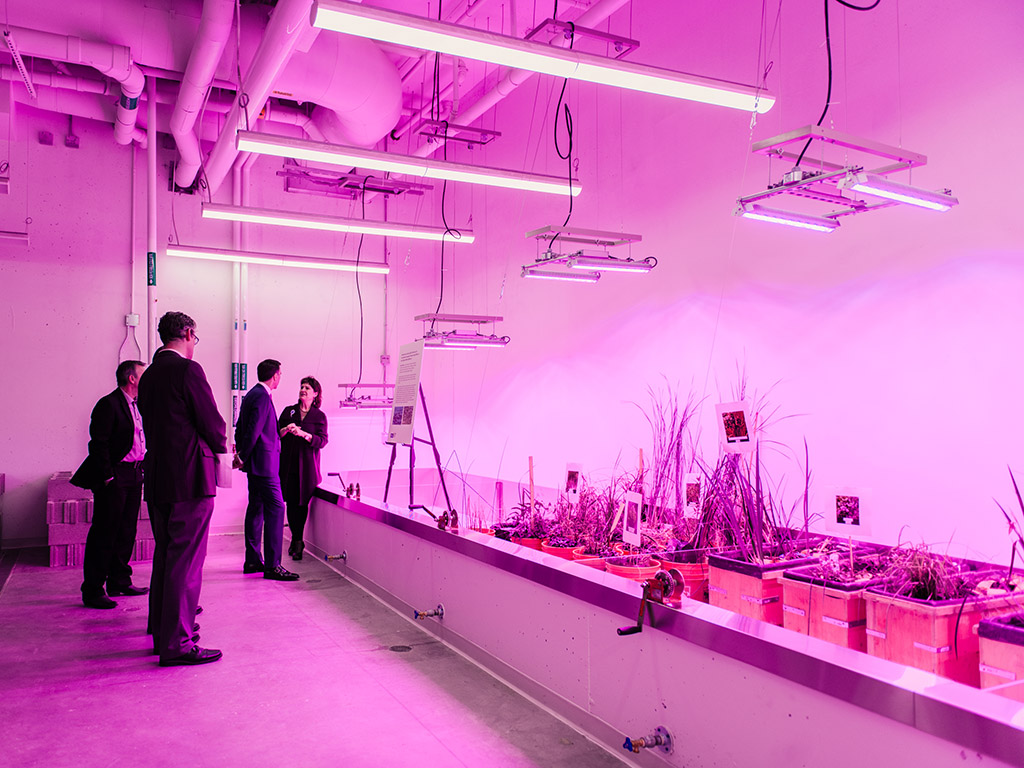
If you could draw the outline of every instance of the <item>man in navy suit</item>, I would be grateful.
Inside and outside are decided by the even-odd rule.
[[[130,560],[135,546],[143,480],[142,460],[146,451],[142,422],[136,404],[139,380],[146,366],[142,361],[128,360],[119,364],[116,370],[117,389],[101,398],[96,404],[91,414],[88,456],[70,480],[73,485],[93,490],[93,516],[86,543],[83,567],[84,579],[81,589],[84,606],[107,610],[117,604],[110,596],[142,596],[149,590],[132,586]]]
[[[279,361],[268,359],[259,363],[257,370],[258,384],[245,395],[241,403],[235,433],[236,462],[248,476],[248,504],[244,523],[245,549],[244,574],[262,572],[266,579],[281,581],[296,581],[299,576],[282,568],[283,525],[285,508],[281,491],[279,473],[281,441],[277,426],[277,415],[272,399],[272,391],[277,388],[281,378],[281,365]],[[261,533],[263,540],[263,557],[260,552]]]
[[[216,455],[226,453],[226,425],[217,408],[215,399],[202,367],[192,359],[199,340],[194,320],[182,312],[168,312],[159,320],[158,331],[163,345],[140,380],[138,401],[146,436],[145,493],[154,533],[155,547],[150,593],[150,628],[161,666],[194,665],[220,660],[222,651],[198,647],[195,620],[202,581],[202,573],[216,490]]]

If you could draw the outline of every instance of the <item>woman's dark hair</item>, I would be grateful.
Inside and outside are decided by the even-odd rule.
[[[322,401],[322,388],[319,382],[312,376],[301,378],[300,385],[307,384],[312,388],[315,393],[315,397],[312,403],[312,407],[320,408]]]

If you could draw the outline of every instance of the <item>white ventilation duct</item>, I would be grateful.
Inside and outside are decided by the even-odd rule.
[[[199,141],[193,130],[195,122],[221,59],[232,28],[235,8],[233,0],[205,0],[201,19],[195,42],[180,86],[178,99],[170,123],[170,128],[179,152],[179,160],[174,173],[174,182],[181,187],[187,187],[193,182],[201,164],[201,155]]]

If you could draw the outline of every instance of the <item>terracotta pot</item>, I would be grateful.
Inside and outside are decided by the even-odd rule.
[[[541,543],[541,548],[544,552],[566,559],[573,560],[573,553],[576,547],[566,547],[552,546],[548,544],[548,539],[544,539]]]
[[[513,537],[512,541],[522,546],[540,551],[541,549],[541,543],[542,539],[539,537]]]
[[[584,546],[580,546],[572,550],[572,556],[573,560],[578,561],[585,565],[601,570],[605,570],[606,558],[583,553]]]
[[[638,581],[645,581],[653,577],[661,568],[661,563],[657,559],[648,556],[642,561],[650,564],[641,566],[627,564],[627,559],[632,561],[633,557],[621,557],[609,558],[604,565],[607,571],[616,575]],[[646,556],[638,556],[642,559]]]

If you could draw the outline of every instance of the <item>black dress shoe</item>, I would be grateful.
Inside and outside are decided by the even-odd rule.
[[[193,646],[188,653],[169,659],[161,659],[158,664],[163,667],[172,666],[194,665],[205,664],[217,661],[222,657],[222,651],[215,649],[204,649],[197,646]]]
[[[83,595],[83,604],[87,607],[98,609],[111,609],[116,607],[117,603],[105,595],[103,594],[88,596]]]
[[[265,571],[265,567],[263,563],[252,563],[246,562],[243,566],[243,574],[263,573]]]
[[[301,561],[303,558],[304,547],[304,543],[300,542],[294,549],[291,553],[293,560],[297,561]]]
[[[132,585],[128,585],[127,587],[112,589],[108,589],[108,595],[115,596],[137,596],[146,595],[149,591],[149,589],[145,587],[136,587]]]
[[[263,578],[280,581],[296,581],[300,578],[298,574],[286,570],[281,566],[279,565],[274,568],[266,571]]]

